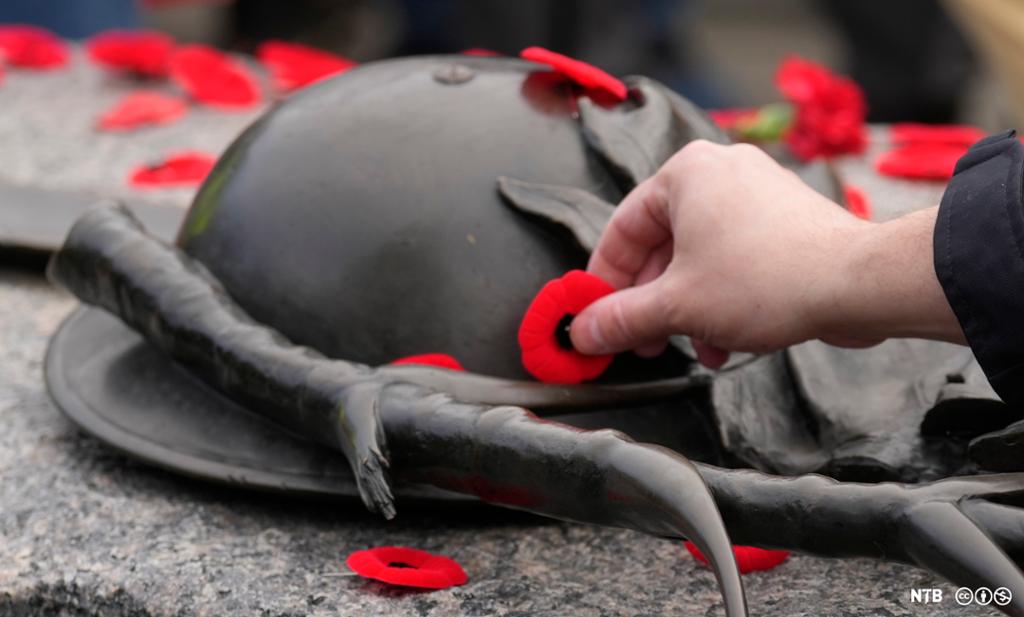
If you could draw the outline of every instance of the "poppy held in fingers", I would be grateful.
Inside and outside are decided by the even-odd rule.
[[[572,318],[593,302],[615,291],[613,287],[603,280],[591,274],[574,269],[562,277],[548,282],[535,297],[526,311],[518,332],[522,363],[527,372],[539,380],[550,383],[573,384],[597,378],[606,370],[613,360],[614,355],[585,355],[575,350],[572,346],[568,331]]]
[[[361,576],[395,585],[428,589],[442,589],[465,584],[468,578],[465,572],[457,562],[449,558],[424,551],[405,547],[379,547],[352,552],[346,559],[347,566]]]
[[[603,94],[617,102],[624,101],[629,93],[627,87],[623,82],[604,71],[592,65],[546,49],[541,47],[528,47],[520,52],[520,58],[549,66],[583,88],[590,90],[596,90],[599,94]]]
[[[439,353],[427,353],[403,357],[392,361],[389,365],[418,365],[433,366],[446,369],[460,371],[466,370],[457,359],[447,354]]]
[[[97,126],[100,130],[113,131],[126,131],[149,125],[169,124],[183,116],[187,110],[187,105],[182,99],[157,92],[149,91],[139,91],[126,96],[105,112],[98,121]]]
[[[740,572],[744,574],[756,571],[763,571],[772,569],[782,564],[790,555],[790,551],[761,549],[757,547],[734,545],[733,549]],[[686,541],[684,544],[686,548],[695,559],[706,566],[708,560],[692,542]]]
[[[106,68],[123,71],[146,77],[161,77],[168,74],[169,62],[175,43],[173,38],[160,32],[143,30],[110,30],[99,34],[91,38],[86,45],[90,59],[94,62]]]

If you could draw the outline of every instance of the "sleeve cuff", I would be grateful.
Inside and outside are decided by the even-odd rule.
[[[976,357],[993,387],[1004,401],[1013,405],[1024,405],[1024,321],[1024,202],[1021,197],[1024,178],[1024,146],[1017,139],[1013,130],[979,140],[957,163],[953,177],[941,200],[934,236],[934,262],[938,279]]]

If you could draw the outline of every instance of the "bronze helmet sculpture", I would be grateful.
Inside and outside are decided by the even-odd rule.
[[[103,406],[150,427],[201,427],[162,444],[156,462],[196,473],[222,468],[229,445],[200,440],[247,410],[345,455],[366,506],[390,517],[407,483],[423,484],[558,518],[622,526],[665,537],[689,537],[710,557],[724,594],[727,615],[745,615],[746,607],[729,540],[836,556],[864,555],[920,564],[958,583],[1009,587],[1016,597],[1007,612],[1024,612],[1024,578],[1015,564],[1024,556],[1017,504],[1024,491],[1024,476],[1013,473],[946,479],[927,484],[846,484],[816,474],[792,478],[692,463],[670,448],[636,443],[619,431],[583,430],[537,417],[572,413],[575,424],[600,429],[609,410],[671,426],[671,411],[684,404],[714,419],[713,439],[730,452],[712,460],[786,474],[826,471],[841,479],[929,481],[988,462],[1005,463],[1012,440],[984,434],[1020,419],[988,391],[968,356],[947,348],[918,349],[912,342],[853,356],[812,345],[742,362],[716,375],[696,368],[685,359],[686,342],[651,363],[628,362],[606,383],[563,387],[522,380],[513,343],[516,323],[532,293],[545,281],[581,264],[619,198],[692,138],[725,139],[698,109],[654,81],[631,77],[628,100],[609,105],[539,65],[514,59],[435,57],[372,63],[299,93],[261,119],[228,150],[198,195],[174,248],[152,239],[124,209],[96,210],[82,217],[50,264],[51,277],[81,298],[118,316],[123,324],[89,309],[75,315],[55,338],[48,360],[48,380],[59,404],[100,435],[146,457],[146,439],[113,432],[102,422]],[[452,352],[473,372],[385,364],[396,356],[428,351]],[[251,432],[220,431],[272,460],[277,448],[255,427]],[[879,380],[886,386],[863,421],[847,397]],[[90,354],[101,379],[83,380],[67,368]],[[249,467],[256,485],[289,472],[254,464]],[[879,430],[886,411],[896,407],[907,431]],[[959,427],[955,411],[985,410],[986,420]],[[306,472],[329,476],[327,459],[303,459]],[[118,358],[96,353],[113,347]]]

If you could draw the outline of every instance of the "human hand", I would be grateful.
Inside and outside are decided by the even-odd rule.
[[[878,224],[860,220],[813,190],[755,146],[742,144],[725,146],[696,140],[679,151],[653,176],[628,195],[615,212],[591,258],[588,270],[620,289],[583,310],[573,321],[571,335],[574,346],[584,353],[607,353],[633,349],[642,355],[659,354],[671,334],[691,335],[700,361],[715,368],[727,361],[728,351],[769,352],[814,338],[845,346],[867,346],[892,336],[915,336],[961,341],[963,336],[935,276],[931,248],[936,209],[922,211],[890,223]]]

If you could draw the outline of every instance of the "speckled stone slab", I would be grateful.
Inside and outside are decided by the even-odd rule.
[[[74,48],[69,66],[52,71],[31,71],[8,69],[0,88],[0,162],[0,181],[17,185],[42,186],[52,189],[187,207],[194,192],[191,188],[135,190],[126,183],[130,171],[136,166],[159,161],[170,153],[186,150],[199,150],[218,156],[237,134],[257,117],[267,105],[242,111],[224,112],[193,104],[182,120],[168,125],[151,127],[129,132],[105,132],[94,129],[100,115],[127,94],[142,89],[181,95],[170,82],[139,80],[98,70],[87,61],[82,50]]]
[[[101,616],[383,616],[672,615],[691,617],[723,614],[712,574],[692,560],[680,544],[627,531],[566,524],[482,506],[453,511],[403,509],[390,524],[364,513],[358,503],[290,500],[209,485],[134,463],[76,430],[48,401],[41,373],[46,340],[75,301],[48,286],[39,273],[0,266],[0,616],[74,615]],[[170,149],[201,148],[219,152],[253,116],[194,111],[183,123],[130,136],[96,136],[89,127],[94,116],[129,85],[97,74],[78,60],[69,75],[10,73],[0,92],[0,178],[23,184],[120,196],[131,194],[122,179],[133,164]],[[915,568],[860,560],[842,561],[795,557],[775,571],[745,577],[753,616],[968,616],[996,614],[990,608],[960,607],[952,598],[954,586]],[[428,593],[397,590],[348,575],[342,559],[353,550],[387,544],[409,545],[451,556],[462,564],[471,578],[464,587]],[[840,165],[847,179],[867,191],[880,218],[938,202],[942,185],[883,181],[870,171],[869,158],[846,160]],[[941,588],[946,599],[939,605],[912,604],[911,588]],[[171,190],[148,198],[185,205],[190,192]]]

